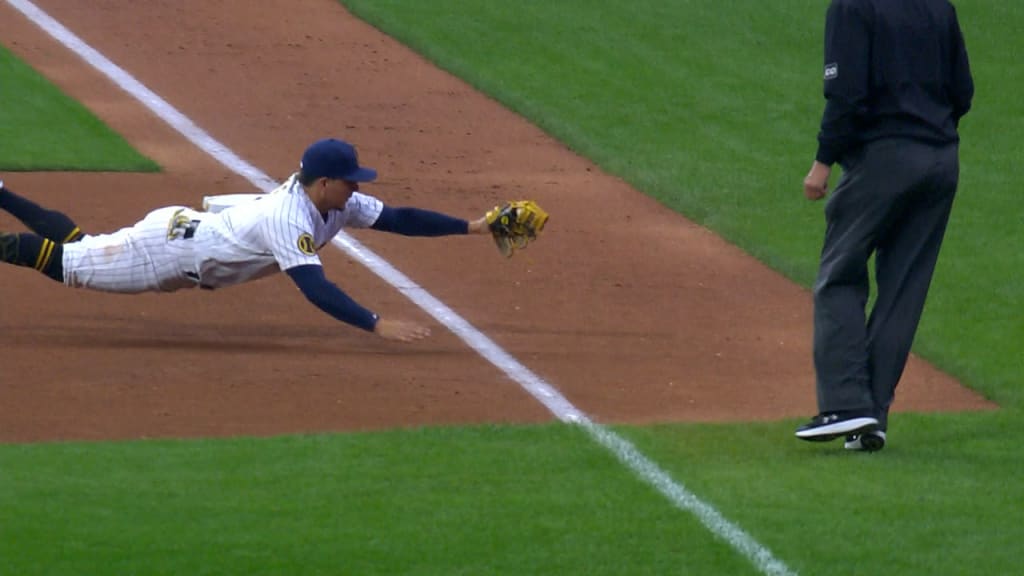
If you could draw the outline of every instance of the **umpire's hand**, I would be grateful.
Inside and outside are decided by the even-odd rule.
[[[814,201],[819,200],[825,197],[827,193],[828,182],[831,171],[831,167],[815,160],[803,183],[805,196],[810,200]]]

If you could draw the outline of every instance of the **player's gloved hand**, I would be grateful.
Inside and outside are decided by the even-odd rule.
[[[430,335],[430,329],[415,322],[399,320],[380,318],[377,322],[373,332],[382,338],[395,341],[408,342],[422,339]]]
[[[542,232],[549,216],[535,201],[529,200],[508,201],[500,206],[496,206],[485,214],[484,219],[489,230],[500,252],[506,257],[511,257],[515,251],[523,249]]]

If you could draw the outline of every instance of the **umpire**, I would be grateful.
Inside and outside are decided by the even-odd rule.
[[[804,193],[810,201],[825,198],[832,164],[840,163],[843,175],[825,206],[826,229],[814,293],[814,357],[819,415],[796,430],[796,437],[817,442],[845,436],[847,449],[872,451],[884,447],[890,407],[916,333],[958,185],[958,121],[969,111],[974,90],[967,53],[954,6],[947,0],[833,0],[826,15],[824,58],[824,92],[826,103],[820,127],[816,159],[804,181]],[[868,319],[864,321],[869,291],[868,260],[874,253],[877,299]]]

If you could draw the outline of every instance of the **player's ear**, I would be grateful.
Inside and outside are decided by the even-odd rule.
[[[315,188],[320,196],[321,195],[324,194],[329,183],[329,178],[325,177],[317,179]]]

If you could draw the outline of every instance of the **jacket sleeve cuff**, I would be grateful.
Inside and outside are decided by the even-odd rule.
[[[818,144],[819,146],[815,157],[817,161],[830,167],[838,161],[838,155],[836,151],[830,147]]]

